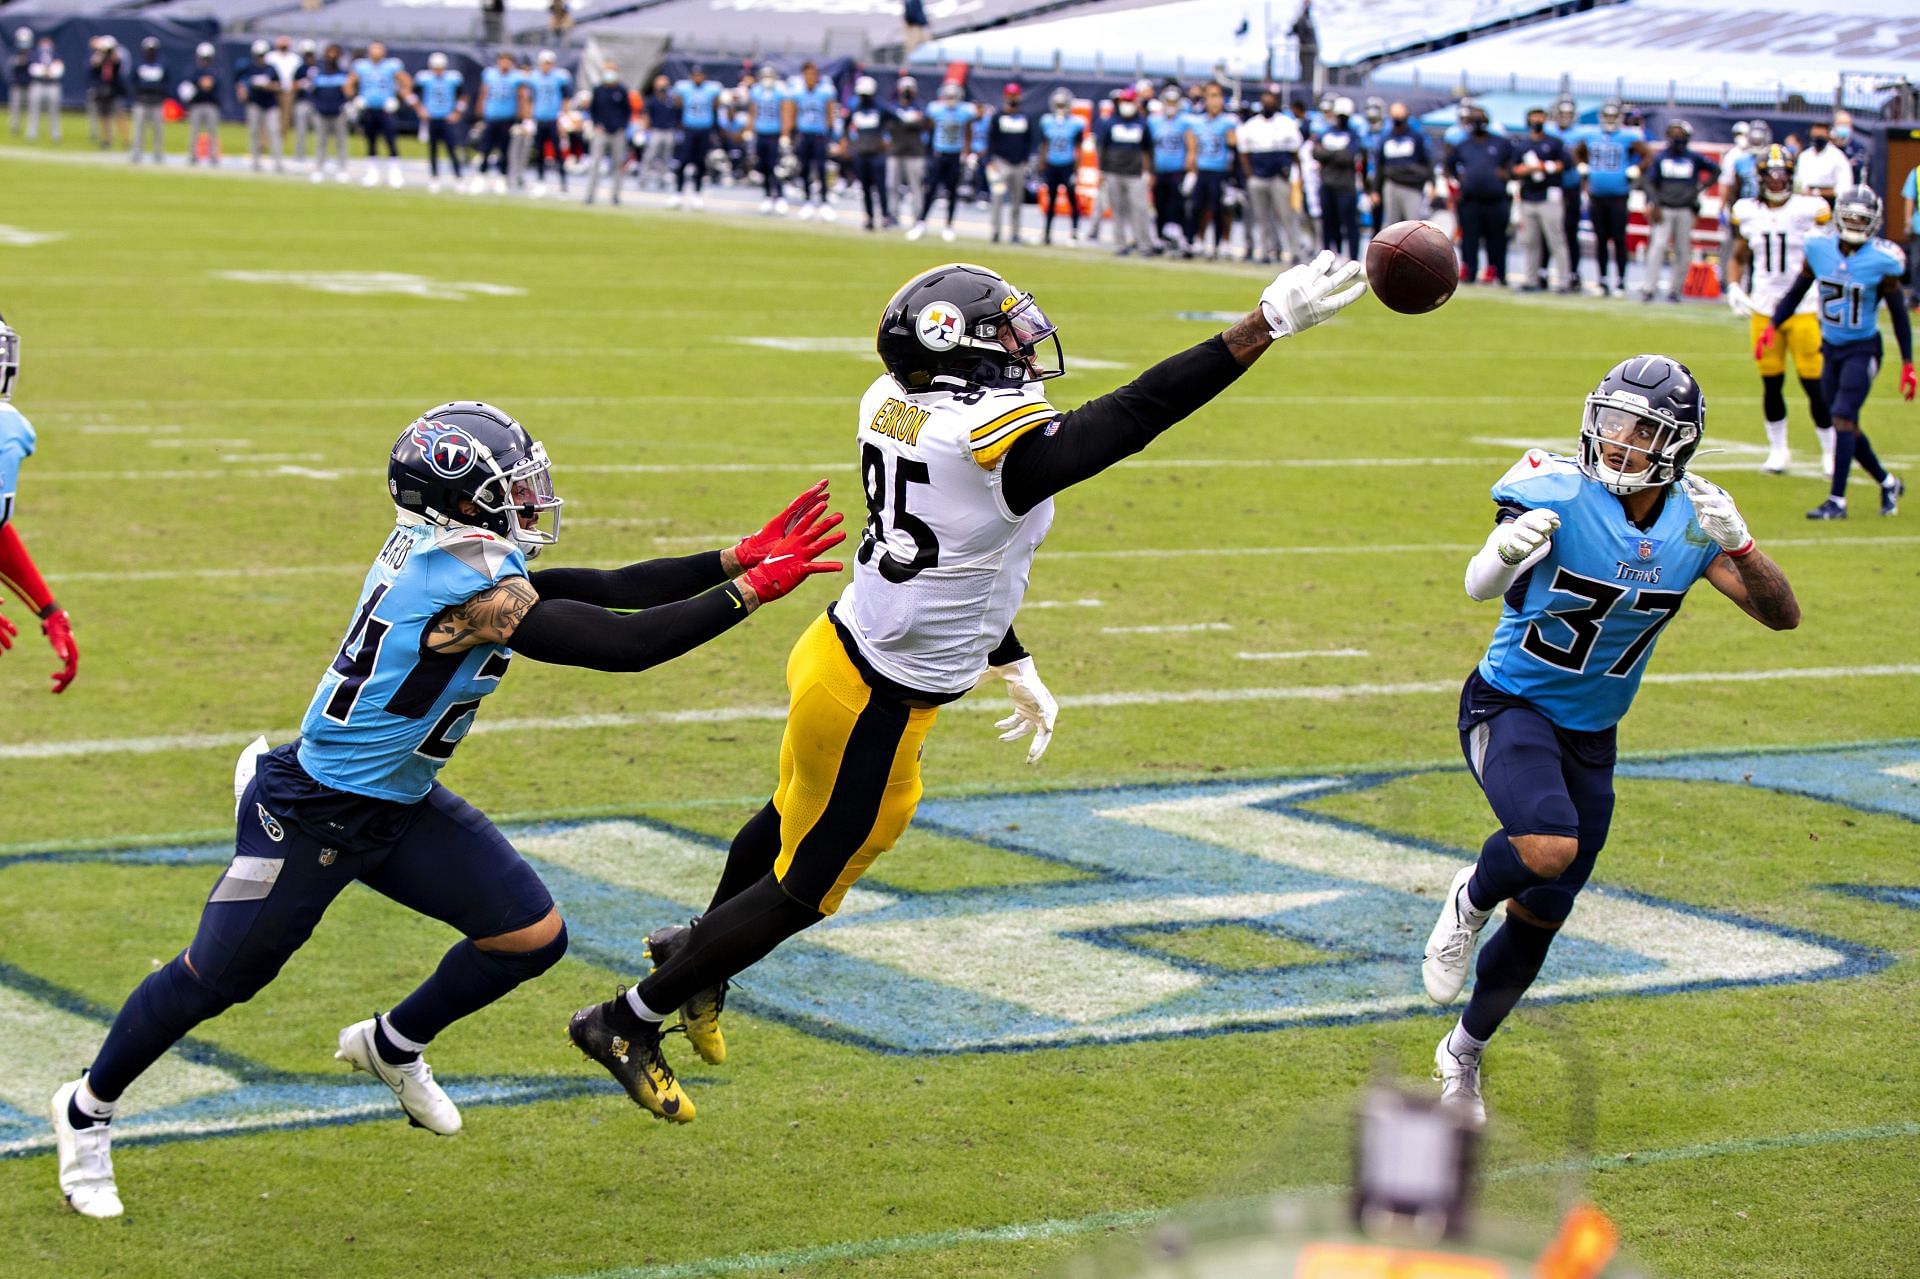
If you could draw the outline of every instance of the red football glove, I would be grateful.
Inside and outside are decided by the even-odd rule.
[[[1920,378],[1916,377],[1915,367],[1913,363],[1907,362],[1902,365],[1900,377],[1900,388],[1903,399],[1910,401],[1915,399],[1916,391],[1920,389]]]
[[[797,528],[811,523],[828,504],[828,480],[822,479],[797,497],[759,532],[742,539],[732,550],[740,570],[751,569],[763,562],[771,552],[770,548]]]
[[[1754,349],[1754,357],[1756,361],[1762,359],[1764,354],[1773,343],[1777,330],[1773,324],[1768,323],[1756,343]]]
[[[13,639],[17,633],[17,628],[4,615],[0,615],[0,653],[11,650]]]
[[[769,545],[765,557],[754,567],[742,575],[741,582],[763,603],[778,599],[790,593],[812,574],[840,572],[845,565],[836,561],[819,561],[816,557],[845,540],[845,534],[834,530],[843,518],[839,513],[822,516],[825,506],[822,502],[810,510],[808,519]]]
[[[61,694],[73,681],[77,673],[78,653],[68,613],[60,608],[42,620],[42,630],[56,655],[63,663],[63,669],[51,673],[52,693]]]

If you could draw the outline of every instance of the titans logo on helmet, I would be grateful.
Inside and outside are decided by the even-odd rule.
[[[416,424],[414,441],[435,473],[449,479],[460,478],[472,470],[478,459],[479,450],[471,436],[459,428],[441,427]]]

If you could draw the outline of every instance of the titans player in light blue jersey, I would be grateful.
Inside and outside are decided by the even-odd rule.
[[[1640,175],[1640,164],[1646,150],[1643,130],[1625,123],[1623,104],[1610,99],[1600,107],[1598,125],[1576,131],[1570,143],[1577,163],[1577,173],[1586,183],[1589,208],[1595,239],[1596,280],[1601,291],[1624,297],[1628,256],[1627,239],[1629,191]],[[1614,273],[1610,283],[1608,266],[1611,249]]]
[[[502,195],[507,191],[514,131],[527,114],[529,95],[525,75],[515,66],[512,53],[503,49],[497,56],[496,65],[484,70],[477,112],[483,122],[478,166],[471,190],[476,194],[483,188],[490,161],[495,167],[494,191]]]
[[[1080,238],[1080,214],[1077,186],[1077,168],[1081,143],[1086,134],[1086,123],[1072,113],[1073,93],[1062,85],[1049,94],[1049,111],[1037,122],[1042,142],[1043,242],[1049,244],[1057,205],[1064,195],[1068,205],[1071,239],[1077,243]]]
[[[361,126],[367,143],[369,163],[362,185],[373,186],[378,182],[376,141],[384,140],[388,156],[388,183],[397,189],[405,183],[397,155],[397,113],[401,100],[412,98],[411,80],[399,58],[388,55],[385,45],[377,41],[369,44],[367,55],[352,62],[348,93],[359,105]]]
[[[982,114],[974,104],[966,101],[960,84],[949,81],[941,85],[936,102],[927,109],[927,117],[930,128],[931,165],[918,216],[904,237],[913,242],[925,234],[927,217],[944,188],[947,196],[947,215],[941,238],[950,242],[956,238],[953,222],[961,177],[966,158],[971,152],[971,129]]]
[[[1483,1122],[1479,1064],[1487,1042],[1535,978],[1606,840],[1613,810],[1616,725],[1632,703],[1654,645],[1694,584],[1703,577],[1759,622],[1778,631],[1798,625],[1799,608],[1784,574],[1755,544],[1729,494],[1686,470],[1705,429],[1705,397],[1687,367],[1660,356],[1643,354],[1613,367],[1586,400],[1577,460],[1532,449],[1493,486],[1497,526],[1467,567],[1466,588],[1471,599],[1504,601],[1492,643],[1463,688],[1457,724],[1467,762],[1500,822],[1473,864],[1455,874],[1425,953],[1422,981],[1436,1004],[1452,1003],[1464,983],[1479,932],[1503,901],[1507,918],[1480,953],[1471,1001],[1434,1053],[1444,1101]]]
[[[753,138],[755,165],[759,172],[763,190],[762,213],[785,215],[788,209],[779,172],[783,149],[791,145],[786,136],[792,94],[781,82],[776,68],[771,64],[764,64],[759,68],[757,82],[748,90],[748,110]]]
[[[1162,93],[1160,114],[1149,119],[1148,128],[1152,144],[1153,199],[1154,215],[1162,237],[1169,249],[1190,252],[1186,226],[1186,176],[1196,163],[1197,143],[1193,133],[1192,118],[1177,87],[1170,84]]]
[[[403,431],[391,450],[387,488],[397,521],[372,561],[337,653],[319,680],[296,741],[269,751],[263,739],[244,750],[236,774],[236,854],[211,892],[190,946],[144,979],[117,1015],[89,1071],[59,1089],[52,1102],[61,1189],[74,1209],[94,1218],[121,1214],[108,1145],[114,1104],[127,1087],[195,1026],[260,992],[307,940],[334,898],[354,880],[462,934],[429,978],[398,1004],[338,1032],[336,1058],[385,1082],[414,1124],[444,1136],[460,1130],[461,1116],[420,1055],[435,1035],[552,967],[567,949],[565,924],[539,876],[483,814],[436,780],[516,654],[538,661],[605,671],[639,672],[706,643],[814,574],[840,568],[817,557],[840,540],[822,480],[757,533],[724,550],[602,571],[565,568],[529,573],[527,561],[557,539],[561,509],[543,447],[501,409],[466,400],[431,409]],[[670,1118],[680,1094],[655,1045],[637,1045],[628,1064]]]
[[[787,109],[788,131],[799,171],[803,200],[799,216],[805,221],[817,217],[831,222],[837,215],[828,202],[829,194],[827,168],[829,140],[841,108],[834,85],[822,80],[816,63],[809,61],[801,66],[802,85],[792,93]]]
[[[442,147],[446,151],[455,183],[463,177],[457,134],[467,105],[463,73],[449,68],[447,56],[442,51],[429,54],[428,68],[414,78],[416,96],[414,104],[424,123],[430,166],[429,192],[439,192],[439,158]]]
[[[682,201],[687,174],[691,169],[694,191],[689,202],[695,209],[703,206],[703,188],[715,128],[718,121],[717,104],[723,90],[720,84],[706,79],[703,66],[694,63],[688,77],[673,86],[672,93],[681,108],[682,140],[675,171],[675,192],[669,201],[669,207],[678,207]]]
[[[1854,460],[1880,485],[1881,515],[1894,515],[1905,487],[1900,478],[1886,471],[1859,425],[1859,414],[1879,369],[1884,351],[1877,320],[1879,303],[1885,300],[1901,358],[1900,392],[1904,400],[1912,401],[1920,384],[1914,370],[1911,326],[1901,286],[1907,265],[1902,250],[1876,236],[1883,214],[1880,198],[1870,188],[1856,187],[1835,199],[1832,230],[1807,236],[1802,272],[1780,301],[1754,347],[1757,361],[1776,340],[1776,330],[1792,316],[1809,290],[1817,284],[1823,364],[1821,382],[1835,433],[1834,463],[1829,496],[1806,517],[1817,520],[1845,519],[1847,514],[1846,484]]]
[[[562,193],[567,192],[567,178],[562,137],[559,128],[559,117],[572,89],[573,81],[571,72],[557,65],[556,54],[543,50],[538,55],[535,69],[528,78],[533,133],[531,146],[535,180],[531,193],[534,198],[544,197],[548,153],[551,149]]]
[[[0,316],[0,578],[41,620],[41,629],[63,667],[52,674],[52,693],[62,693],[77,674],[78,655],[68,614],[54,600],[14,523],[20,465],[36,450],[36,434],[27,419],[10,401],[20,368],[20,341],[17,333]],[[13,623],[0,615],[0,655],[11,649],[18,630]]]

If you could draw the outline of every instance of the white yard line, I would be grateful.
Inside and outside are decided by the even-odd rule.
[[[1332,702],[1370,698],[1458,693],[1460,678],[1438,680],[1327,685],[1124,691],[1060,696],[1059,702],[1066,709],[1303,701]],[[506,717],[478,720],[471,731],[476,734],[545,731],[572,731],[669,725],[783,721],[788,711],[784,704],[542,717]],[[0,744],[0,760],[28,760],[120,754],[150,754],[243,745],[261,730],[250,728],[214,733],[46,741]],[[1697,672],[1652,673],[1643,677],[1646,684],[1733,684],[1920,676],[1920,663]],[[947,714],[1004,713],[1004,705],[993,697],[957,702],[945,708]],[[266,732],[271,741],[291,740],[297,730],[284,727]]]
[[[1332,649],[1269,651],[1241,651],[1234,653],[1237,659],[1247,661],[1277,661],[1300,660],[1324,657],[1369,657],[1369,650],[1354,648]]]
[[[1111,635],[1141,634],[1149,635],[1231,631],[1232,624],[1221,622],[1206,622],[1187,624],[1128,626],[1112,626],[1100,628],[1100,633]]]

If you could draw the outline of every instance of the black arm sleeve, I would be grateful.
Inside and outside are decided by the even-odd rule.
[[[611,570],[576,568],[540,569],[529,574],[529,581],[541,598],[574,601],[610,609],[638,610],[685,600],[726,580],[719,550],[675,558],[654,559]]]
[[[1795,280],[1774,310],[1769,322],[1777,328],[1792,316],[1814,282],[1814,277],[1809,269],[1804,266],[1802,272]]]
[[[512,650],[540,662],[612,672],[638,672],[672,660],[713,639],[746,618],[748,611],[734,587],[730,585],[689,599],[630,614],[616,614],[579,601],[543,598],[530,609],[511,637]]]
[[[1063,414],[1052,427],[1024,433],[1011,447],[1003,464],[1002,485],[1007,505],[1015,514],[1024,514],[1046,498],[1092,476],[1146,447],[1154,438],[1216,397],[1245,371],[1219,335],[1160,362],[1124,386]]]
[[[1010,625],[998,646],[990,653],[987,660],[990,666],[1001,666],[1010,664],[1029,656],[1028,652],[1021,643]]]
[[[1887,301],[1889,316],[1902,362],[1908,364],[1913,363],[1912,327],[1899,283],[1891,276],[1882,279],[1881,294]]]

